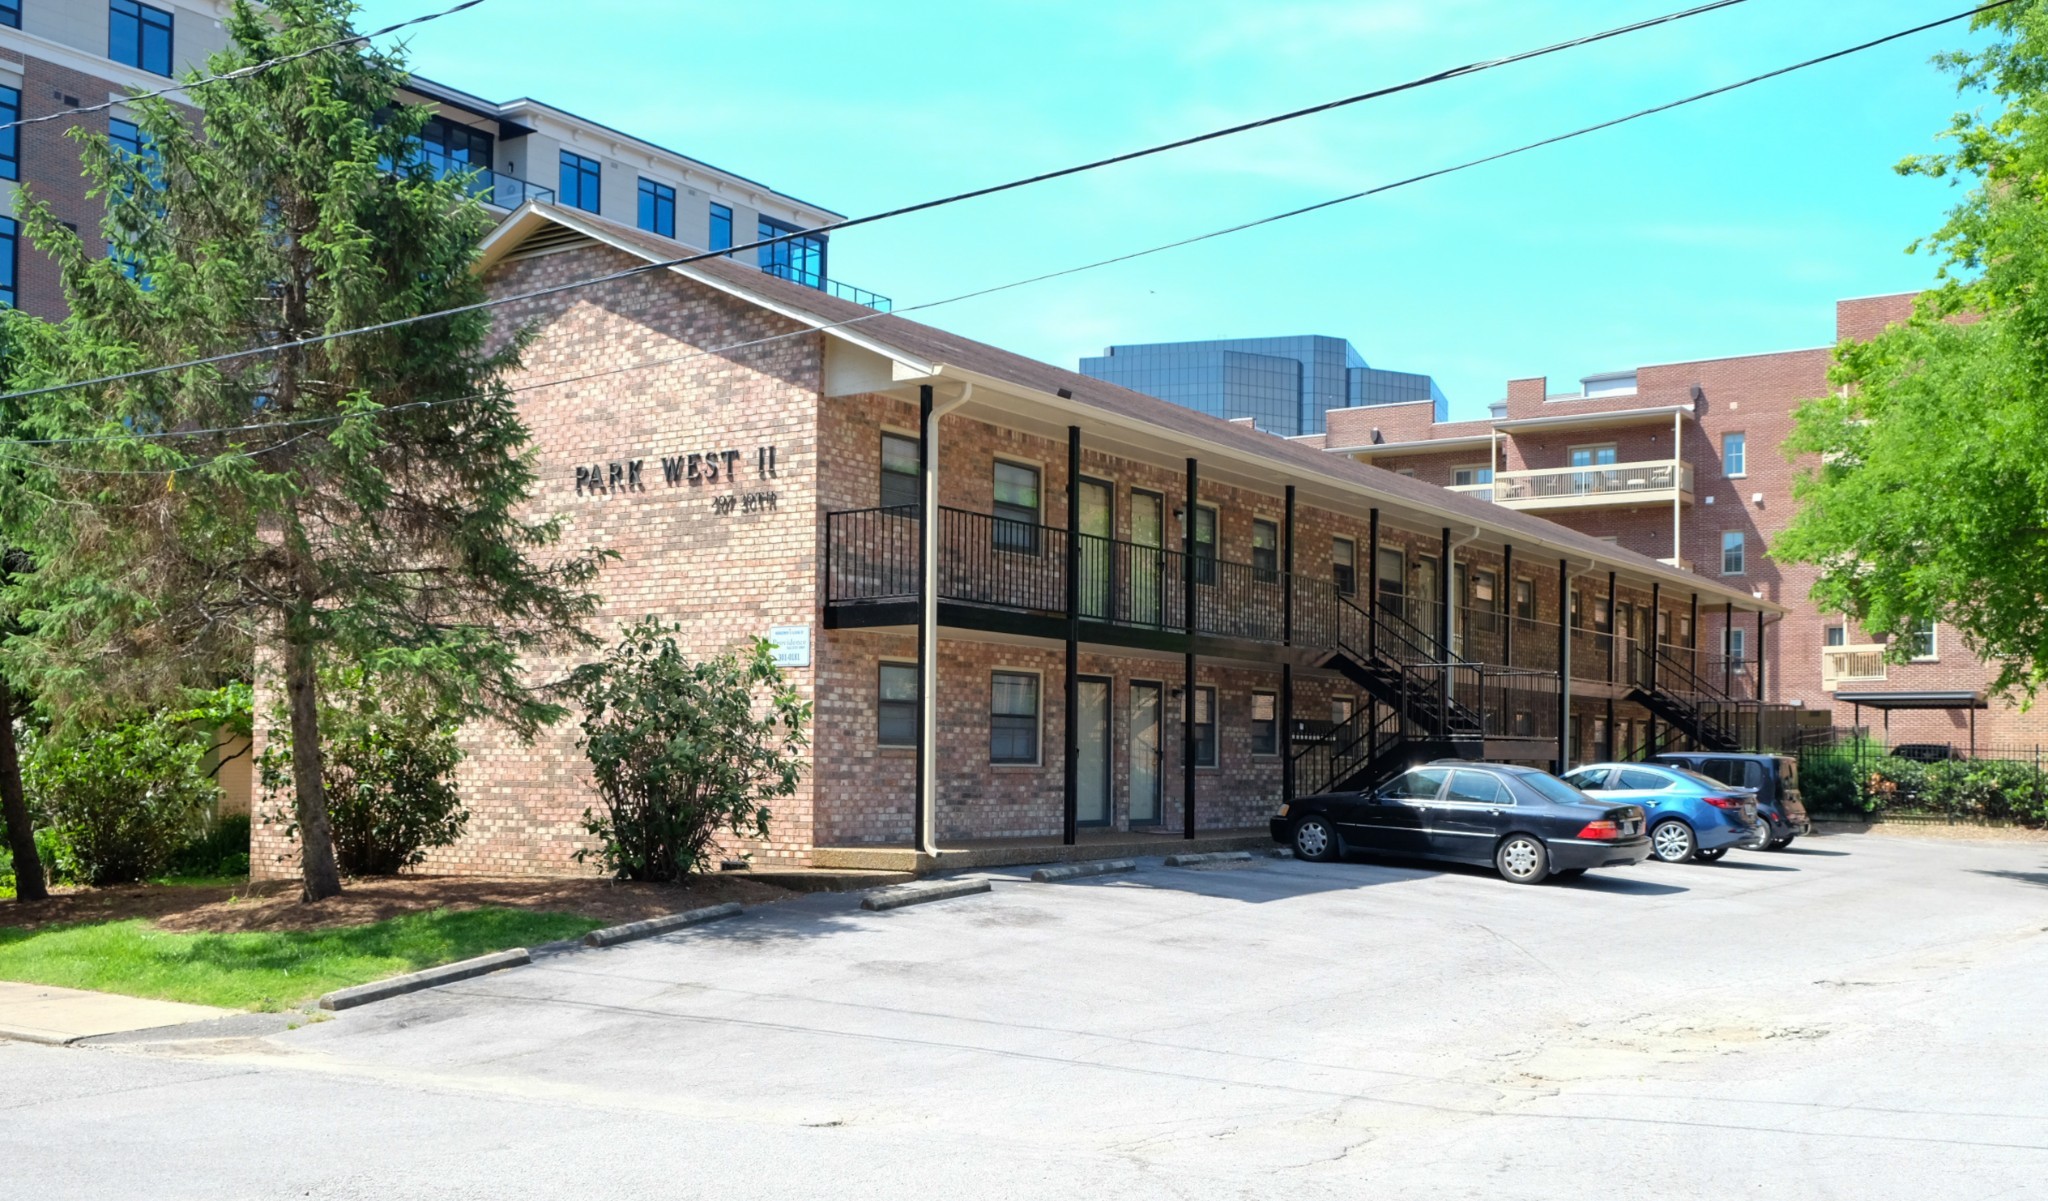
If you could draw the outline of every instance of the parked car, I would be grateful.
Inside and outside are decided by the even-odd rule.
[[[1598,799],[1638,804],[1645,810],[1653,855],[1663,862],[1714,861],[1724,856],[1730,848],[1754,841],[1757,835],[1758,809],[1755,793],[1670,764],[1634,763],[1600,763],[1579,767],[1564,777],[1567,782]]]
[[[1896,757],[1923,763],[1940,762],[1960,757],[1952,745],[1946,744],[1916,743],[1905,743],[1892,748],[1890,754]]]
[[[1551,876],[1573,878],[1590,869],[1638,864],[1651,853],[1642,808],[1593,799],[1557,778],[1533,768],[1455,760],[1414,768],[1373,791],[1322,794],[1291,801],[1270,821],[1272,836],[1305,860],[1328,861],[1350,852],[1382,853],[1490,865],[1510,882],[1533,885]]]
[[[1797,759],[1786,755],[1693,751],[1662,753],[1655,760],[1684,768],[1724,783],[1755,790],[1760,818],[1757,840],[1749,849],[1781,850],[1790,845],[1796,837],[1810,833],[1812,827],[1800,794]]]

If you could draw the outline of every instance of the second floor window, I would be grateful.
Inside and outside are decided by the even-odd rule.
[[[1824,644],[1828,647],[1840,647],[1846,645],[1846,627],[1839,625],[1825,627],[1824,636]]]
[[[1265,756],[1276,755],[1279,750],[1277,707],[1277,695],[1271,692],[1253,692],[1252,697],[1251,754]]]
[[[709,207],[709,244],[707,248],[712,251],[720,251],[729,250],[733,243],[733,214],[731,208],[723,204],[711,203]]]
[[[676,196],[674,188],[643,177],[638,182],[638,223],[640,228],[670,238],[675,237],[675,218]]]
[[[0,24],[19,29],[21,25],[21,9],[19,0],[0,0]]]
[[[18,140],[19,128],[11,125],[21,117],[21,95],[19,90],[11,87],[0,87],[0,124],[6,124],[8,128],[0,129],[0,178],[13,180],[19,179]]]
[[[1912,658],[1918,660],[1931,660],[1937,658],[1936,637],[1936,629],[1934,621],[1926,621],[1917,624],[1906,638]]]
[[[1252,562],[1255,578],[1261,582],[1275,582],[1279,579],[1277,544],[1278,540],[1278,527],[1273,521],[1255,520],[1253,526]]]
[[[597,161],[563,149],[560,153],[560,173],[558,197],[563,204],[594,213],[600,213],[600,194],[601,168]]]
[[[881,436],[879,503],[882,508],[916,507],[919,503],[921,491],[918,441],[902,435],[884,432]]]
[[[1213,586],[1218,580],[1218,516],[1216,508],[1198,505],[1194,510],[1192,534],[1192,551],[1196,583]]]
[[[1041,502],[1040,473],[1037,468],[998,460],[993,467],[993,544],[995,549],[1023,553],[1037,553],[1039,547]]]
[[[1516,579],[1514,587],[1514,609],[1516,617],[1524,621],[1535,621],[1537,614],[1534,581],[1527,579]]]
[[[131,0],[110,0],[109,59],[167,77],[172,75],[173,16],[170,12]]]
[[[761,216],[758,220],[757,238],[764,241],[773,238],[786,238],[782,241],[759,247],[759,262],[764,271],[809,287],[824,288],[826,278],[826,244],[823,238],[813,235],[786,237],[799,233],[799,227]]]
[[[1726,433],[1722,439],[1722,463],[1724,474],[1730,477],[1738,477],[1746,475],[1746,436],[1742,433]]]
[[[12,218],[0,217],[0,303],[9,308],[17,307],[16,285],[18,257],[18,225]]]
[[[1356,544],[1353,540],[1344,538],[1333,538],[1332,559],[1333,581],[1338,593],[1345,595],[1355,595],[1357,588]]]
[[[1722,560],[1721,575],[1742,575],[1746,570],[1746,552],[1745,535],[1740,531],[1725,531],[1722,536]]]

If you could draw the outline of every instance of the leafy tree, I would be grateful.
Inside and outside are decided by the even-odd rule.
[[[684,657],[674,638],[675,629],[650,616],[629,630],[604,661],[577,667],[565,684],[584,709],[580,744],[591,764],[604,812],[586,809],[583,822],[601,845],[576,852],[579,863],[593,854],[618,879],[678,881],[706,867],[721,829],[743,837],[767,838],[771,801],[794,794],[801,774],[811,708],[785,680],[765,639],[694,664]]]
[[[395,102],[403,76],[399,57],[359,46],[320,52],[196,89],[205,107],[196,129],[168,102],[132,105],[149,151],[133,156],[95,133],[77,133],[93,194],[107,203],[105,258],[32,195],[21,216],[30,240],[59,262],[72,315],[57,325],[8,314],[9,384],[21,390],[271,344],[278,353],[39,396],[24,422],[41,442],[5,448],[31,464],[6,506],[40,567],[15,587],[31,629],[9,651],[53,708],[71,709],[213,682],[223,664],[249,668],[259,646],[280,675],[289,708],[293,802],[307,899],[340,891],[324,784],[316,665],[392,649],[418,653],[422,680],[465,717],[490,717],[526,735],[563,714],[520,671],[523,654],[582,645],[600,553],[555,554],[560,524],[521,515],[534,485],[526,431],[502,378],[519,360],[521,336],[493,336],[487,310],[296,347],[309,337],[478,302],[486,295],[471,266],[488,221],[463,178],[438,179],[417,153],[425,110]],[[226,23],[234,43],[207,67],[222,73],[348,37],[347,0],[239,0]]]
[[[1815,600],[1849,615],[1873,635],[1890,637],[1893,655],[1908,655],[1911,630],[1937,618],[1960,631],[1971,650],[2000,666],[1995,688],[2032,695],[2048,677],[2048,521],[2048,262],[2048,8],[2027,0],[1975,19],[1998,39],[1981,52],[1948,54],[1936,60],[1957,75],[1961,92],[1988,90],[1999,103],[1995,114],[1962,113],[1953,118],[1949,152],[1909,158],[1897,167],[1901,174],[1950,179],[1970,188],[1928,245],[1943,261],[1938,286],[1920,298],[1913,321],[1839,350],[1832,376],[1838,394],[1802,406],[1789,450],[1822,455],[1822,465],[1795,488],[1799,511],[1771,552],[1778,560],[1819,565]]]
[[[29,743],[23,781],[57,837],[59,874],[96,886],[136,881],[158,874],[201,826],[218,790],[204,766],[212,729],[192,724],[189,713],[166,711],[95,729],[68,728],[40,736]]]

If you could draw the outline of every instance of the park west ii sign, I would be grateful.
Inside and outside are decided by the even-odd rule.
[[[729,485],[740,482],[747,456],[738,449],[721,449],[659,457],[662,484],[670,488],[691,488],[723,482]],[[648,491],[647,459],[631,459],[577,466],[574,470],[574,494],[595,496]],[[713,499],[718,512],[749,511],[774,508],[775,494],[772,490],[737,494],[723,491]],[[778,475],[776,447],[759,445],[752,456],[752,480],[771,481]]]

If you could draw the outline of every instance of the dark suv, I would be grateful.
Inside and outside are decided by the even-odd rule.
[[[1812,831],[1799,791],[1797,761],[1791,756],[1700,751],[1660,753],[1656,760],[1681,766],[1731,786],[1755,789],[1757,794],[1758,836],[1747,848],[1755,850],[1783,850],[1797,837]]]

